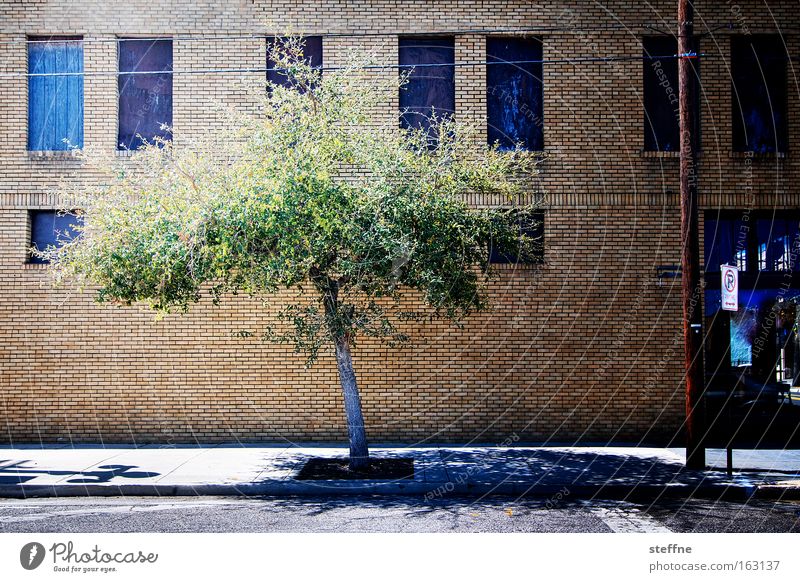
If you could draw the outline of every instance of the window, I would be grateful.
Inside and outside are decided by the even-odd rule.
[[[730,390],[743,382],[763,386],[765,382],[786,381],[796,385],[800,378],[800,339],[795,328],[800,301],[800,210],[729,210],[725,211],[707,211],[705,219],[705,251],[706,271],[703,309],[705,316],[706,339],[704,343],[707,370],[716,375],[713,385]],[[722,312],[720,264],[735,264],[740,269],[738,312]]]
[[[787,95],[786,72],[787,55],[780,37],[772,35],[750,35],[731,38],[732,110],[732,126],[733,149],[737,151],[751,151],[759,153],[774,152],[785,152],[787,148]]]
[[[454,38],[433,38],[413,37],[399,39],[399,61],[401,74],[409,73],[408,83],[400,89],[401,126],[405,128],[418,129],[429,129],[433,115],[439,118],[453,114],[455,109],[454,62]],[[436,136],[431,136],[434,141]]]
[[[704,228],[705,272],[719,272],[721,264],[735,265],[741,272],[747,270],[749,250],[751,246],[750,227],[750,217],[746,213],[729,213],[713,214],[714,218],[706,218]]]
[[[503,248],[498,245],[492,245],[490,252],[490,262],[498,264],[540,264],[544,262],[544,212],[538,211],[527,217],[520,217],[516,220],[519,227],[520,236],[526,236],[532,240],[532,248],[525,253],[521,253],[517,244],[514,248]]]
[[[757,263],[758,271],[783,271],[800,270],[800,261],[798,261],[798,245],[800,245],[800,234],[798,219],[772,218],[756,219],[756,237],[758,246]]]
[[[762,273],[800,271],[800,212],[781,211],[779,217],[771,211],[762,212],[730,211],[716,214],[705,220],[705,272],[719,272],[721,264],[732,264],[744,272]]]
[[[323,64],[322,37],[318,36],[304,37],[303,55],[311,67],[322,68]],[[277,85],[291,88],[292,84],[286,73],[282,71],[274,70],[276,65],[270,56],[270,50],[276,39],[270,36],[267,40],[267,58],[266,62],[267,74],[267,80]]]
[[[677,38],[670,36],[659,36],[642,38],[643,54],[643,93],[644,115],[644,151],[676,152],[680,150],[679,115],[678,50]],[[694,106],[693,135],[699,144],[701,100],[701,85],[699,75],[699,62],[695,59],[690,59],[690,80],[692,84]]]
[[[488,37],[487,42],[487,95],[488,139],[489,144],[498,143],[501,149],[513,149],[518,143],[523,148],[530,150],[543,150],[543,96],[542,73],[542,42],[537,39]]]
[[[156,138],[169,139],[169,132],[161,125],[172,126],[172,98],[173,86],[172,73],[173,55],[171,39],[148,40],[120,39],[118,43],[119,49],[119,116],[118,149],[137,149],[146,141],[152,141]]]
[[[83,217],[54,210],[36,210],[29,213],[30,221],[30,246],[39,251],[43,251],[50,247],[59,247],[79,234],[75,232],[74,228],[83,224]],[[46,263],[46,259],[30,255],[29,262],[34,263]]]
[[[72,147],[83,147],[83,49],[81,37],[29,37],[28,42],[28,71],[30,75],[28,83],[28,149],[32,151],[47,151],[66,150]]]
[[[669,36],[645,37],[642,42],[643,50],[643,90],[644,112],[644,150],[649,151],[679,151],[679,102],[678,59],[673,57],[677,52],[677,39]]]

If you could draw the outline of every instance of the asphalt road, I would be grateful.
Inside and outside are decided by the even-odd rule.
[[[800,502],[751,502],[747,504],[718,501],[671,501],[649,504],[612,501],[550,501],[534,499],[442,499],[426,502],[418,498],[365,498],[343,497],[331,499],[297,498],[222,498],[210,497],[176,498],[131,497],[127,498],[81,498],[0,500],[0,532],[422,532],[800,532]]]

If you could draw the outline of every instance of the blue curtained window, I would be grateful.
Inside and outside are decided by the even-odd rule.
[[[28,92],[28,149],[32,151],[48,151],[67,150],[73,147],[83,147],[83,49],[81,37],[30,37],[28,41]]]

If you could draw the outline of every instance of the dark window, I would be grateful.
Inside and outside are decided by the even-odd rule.
[[[489,37],[487,42],[487,95],[488,139],[489,144],[498,143],[501,149],[513,149],[518,144],[529,150],[543,150],[543,96],[542,73],[542,43],[539,39]]]
[[[677,39],[671,36],[643,37],[643,93],[644,115],[644,151],[680,151],[679,119],[679,96],[677,47]],[[695,115],[693,119],[693,135],[699,144],[701,100],[701,86],[699,74],[699,60],[690,59],[690,80],[692,84]]]
[[[757,255],[758,271],[800,271],[800,261],[798,261],[798,248],[800,232],[798,228],[800,224],[797,219],[776,218],[756,220]]]
[[[516,218],[520,236],[524,236],[532,242],[524,253],[520,252],[519,243],[509,248],[493,244],[490,251],[490,262],[504,264],[540,264],[544,262],[544,212],[535,212],[530,215]]]
[[[311,67],[319,68],[323,67],[322,37],[318,36],[311,36],[303,38],[303,56]],[[266,62],[267,74],[267,80],[277,85],[281,85],[285,87],[291,87],[292,83],[285,71],[275,70],[276,66],[270,55],[271,48],[277,39],[274,37],[267,37],[267,58]]]
[[[736,266],[742,271],[747,270],[748,256],[754,254],[750,232],[751,228],[751,217],[747,214],[742,212],[738,213],[731,212],[705,219],[704,232],[705,272],[718,272],[723,264]]]
[[[30,75],[28,82],[28,149],[34,151],[66,150],[71,147],[83,147],[83,48],[81,37],[30,37],[28,44],[28,71]]]
[[[768,382],[791,382],[795,386],[800,379],[800,344],[795,327],[800,290],[800,210],[727,210],[705,212],[705,253],[706,269],[704,303],[706,338],[704,342],[707,372],[716,376],[711,380],[714,390],[752,386],[758,391]],[[719,271],[720,264],[734,264],[740,268],[738,312],[721,311],[721,279]]]
[[[119,119],[118,148],[123,149],[137,149],[146,141],[152,141],[156,138],[170,139],[169,132],[161,125],[172,126],[172,103],[173,81],[171,72],[173,63],[172,41],[168,39],[150,40],[122,39],[118,41],[119,51]]]
[[[454,114],[455,108],[454,64],[454,38],[428,38],[414,37],[399,39],[399,61],[401,74],[410,73],[408,83],[401,88],[399,98],[402,115],[401,124],[403,128],[429,129],[434,115],[438,118]]]
[[[731,38],[731,50],[733,147],[734,151],[773,152],[785,152],[787,148],[786,124],[787,96],[786,74],[787,56],[780,37],[772,35],[750,35]]]
[[[705,220],[705,272],[718,272],[723,264],[736,265],[743,273],[800,271],[800,213],[781,211],[780,216],[774,214],[770,211],[729,211],[715,214]]]
[[[66,214],[60,211],[52,210],[30,211],[30,231],[31,235],[30,246],[39,251],[43,251],[50,247],[59,247],[80,234],[73,229],[83,224],[83,218],[74,214]],[[35,256],[30,256],[29,262],[36,263],[43,263],[48,261]]]
[[[679,105],[678,60],[672,56],[677,54],[677,41],[674,37],[660,36],[643,38],[643,97],[645,118],[644,119],[644,149],[648,151],[679,151]]]

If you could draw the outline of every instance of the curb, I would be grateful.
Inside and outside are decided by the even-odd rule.
[[[752,486],[736,484],[608,485],[538,485],[521,482],[490,483],[414,482],[409,483],[391,482],[374,482],[354,484],[349,481],[329,481],[314,484],[288,480],[261,483],[182,485],[136,484],[114,485],[0,485],[0,498],[26,499],[31,498],[142,496],[172,497],[213,496],[248,497],[267,496],[329,497],[346,496],[418,496],[427,501],[450,497],[468,497],[501,496],[552,499],[555,504],[575,499],[644,500],[697,498],[718,500],[779,499],[800,499],[800,488],[775,485]]]
[[[800,487],[796,486],[770,485],[762,485],[757,488],[755,497],[759,499],[779,501],[787,500],[785,501],[800,500]]]

